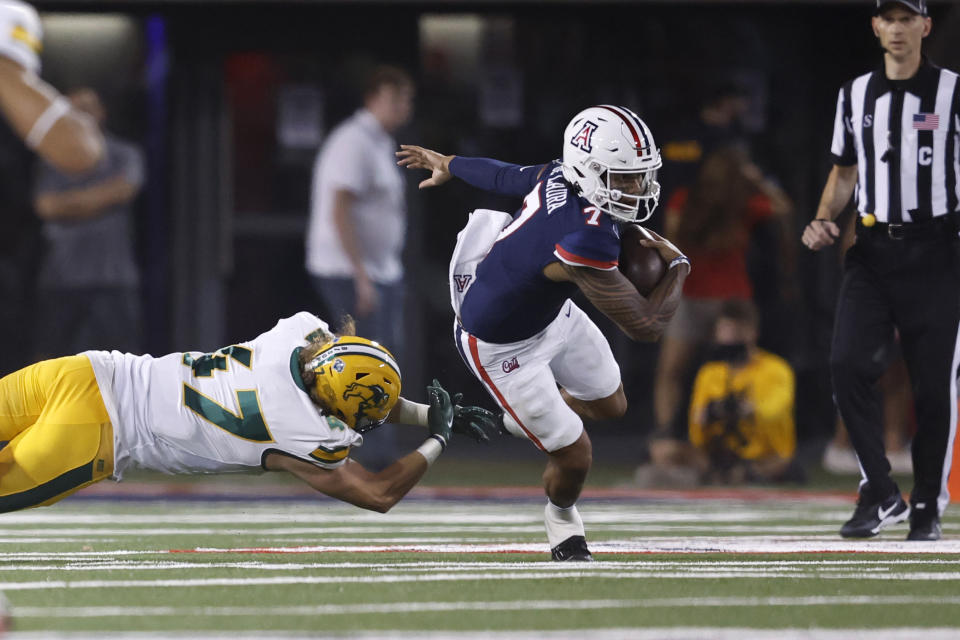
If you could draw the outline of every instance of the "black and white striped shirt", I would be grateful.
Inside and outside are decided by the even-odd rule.
[[[839,92],[831,151],[835,165],[858,167],[857,206],[861,214],[874,213],[878,222],[893,223],[919,222],[960,210],[960,86],[957,73],[934,66],[924,59],[917,73],[910,80],[892,81],[886,78],[883,68],[861,76],[845,84]]]

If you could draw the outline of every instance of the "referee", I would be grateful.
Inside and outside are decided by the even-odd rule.
[[[833,164],[814,220],[807,225],[801,238],[805,246],[815,251],[834,243],[841,233],[833,221],[855,192],[858,212],[855,243],[847,252],[835,322],[830,363],[836,401],[859,459],[863,475],[856,510],[839,531],[843,537],[871,537],[888,525],[910,518],[909,540],[938,540],[941,535],[940,516],[949,499],[947,487],[957,416],[957,372],[960,359],[960,206],[957,199],[960,194],[960,86],[957,74],[934,66],[921,53],[921,41],[932,31],[925,0],[878,0],[871,26],[884,52],[882,67],[844,84],[838,96],[832,145]],[[874,384],[883,371],[873,355],[893,338],[898,331],[913,390],[918,427],[911,447],[915,482],[908,507],[891,477],[881,435],[881,411]]]

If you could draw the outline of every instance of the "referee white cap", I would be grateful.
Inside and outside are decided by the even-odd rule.
[[[927,15],[927,4],[926,0],[876,0],[876,11],[879,12],[888,5],[893,4],[898,4],[920,15],[925,16]]]

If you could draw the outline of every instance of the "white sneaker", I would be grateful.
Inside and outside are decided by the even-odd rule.
[[[822,461],[822,465],[825,470],[831,473],[838,474],[856,474],[860,473],[860,468],[858,460],[854,451],[852,448],[842,448],[830,443],[825,450]]]

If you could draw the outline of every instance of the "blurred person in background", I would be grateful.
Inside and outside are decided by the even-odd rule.
[[[746,146],[742,126],[742,120],[749,110],[750,104],[748,90],[734,81],[711,83],[706,90],[696,118],[686,118],[681,126],[667,141],[663,147],[664,175],[663,186],[665,193],[671,194],[679,187],[690,187],[696,180],[702,163],[714,150],[733,145]]]
[[[754,292],[747,269],[747,251],[752,231],[760,223],[789,213],[793,205],[780,188],[764,177],[741,146],[727,146],[716,150],[703,160],[696,182],[690,188],[680,187],[675,191],[667,205],[665,232],[698,266],[685,283],[679,307],[662,340],[655,375],[654,394],[655,440],[679,437],[678,414],[696,357],[710,340],[722,305],[729,299],[751,300]]]
[[[403,354],[404,269],[402,259],[406,228],[405,182],[393,159],[397,144],[392,135],[412,118],[414,85],[408,73],[396,67],[382,66],[375,69],[366,83],[363,107],[332,130],[317,157],[312,178],[310,220],[306,243],[306,266],[314,287],[332,318],[350,314],[363,334],[392,347],[402,360]],[[392,428],[388,426],[382,430],[380,441],[366,453],[367,464],[380,468],[392,458],[395,446]]]
[[[771,482],[803,479],[792,472],[791,463],[796,447],[794,412],[795,380],[792,369],[784,359],[758,348],[759,318],[755,305],[748,300],[732,299],[722,303],[714,328],[711,354],[696,375],[688,415],[689,441],[659,440],[651,444],[651,464],[641,475],[648,484],[661,484],[660,479],[677,478],[684,469],[699,481],[714,484],[749,482]]]
[[[0,452],[0,513],[52,504],[84,487],[109,477],[120,481],[125,470],[137,467],[171,474],[288,472],[322,493],[365,509],[386,512],[418,482],[445,448],[453,432],[463,433],[481,442],[496,432],[497,419],[489,410],[459,406],[435,380],[427,389],[428,406],[402,399],[400,368],[389,351],[377,343],[357,336],[349,317],[335,334],[323,320],[302,311],[249,341],[231,345],[212,353],[186,352],[157,357],[109,351],[91,351],[36,363],[0,379],[0,439],[7,442]],[[430,435],[420,447],[376,474],[349,459],[351,450],[364,444],[365,434],[389,419],[398,423],[427,427]]]
[[[43,35],[39,17],[31,5],[13,0],[0,0],[0,211],[0,295],[5,303],[0,306],[0,333],[22,336],[30,333],[33,319],[32,300],[40,250],[39,224],[33,212],[31,192],[34,158],[38,156],[64,172],[83,172],[95,166],[103,152],[103,137],[91,118],[76,109],[52,87],[39,78]],[[31,357],[31,341],[24,339],[7,344],[0,354],[0,375],[22,367]]]
[[[39,358],[67,355],[90,349],[114,349],[135,353],[141,351],[141,318],[138,269],[134,256],[133,203],[144,182],[144,159],[140,147],[110,134],[104,134],[106,152],[94,168],[81,174],[66,174],[45,161],[36,173],[34,208],[43,225],[43,235],[47,245],[38,280],[38,317],[35,349]],[[94,89],[83,87],[66,94],[74,108],[87,114],[102,128],[106,119],[106,110]]]

